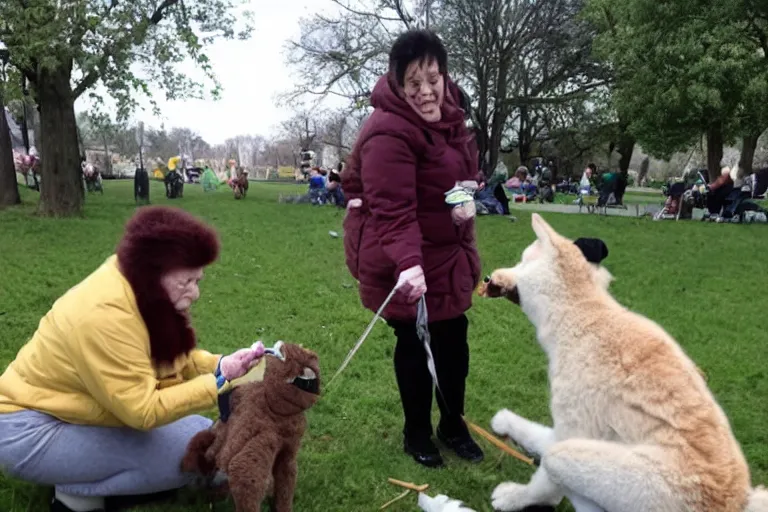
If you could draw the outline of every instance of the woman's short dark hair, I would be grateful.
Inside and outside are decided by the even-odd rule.
[[[391,48],[389,55],[389,70],[394,73],[398,85],[403,87],[406,69],[413,61],[425,62],[436,61],[441,74],[447,74],[447,52],[441,40],[434,32],[424,29],[414,29],[403,33],[396,40]]]

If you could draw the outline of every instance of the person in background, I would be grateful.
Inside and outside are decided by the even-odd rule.
[[[316,205],[325,204],[325,179],[320,172],[319,167],[314,167],[310,169],[309,188],[308,192],[311,204]]]
[[[343,169],[343,163],[340,161],[336,169],[331,169],[328,174],[327,183],[328,199],[333,201],[336,206],[341,208],[345,207],[345,200],[341,185],[341,173]]]
[[[581,179],[579,185],[579,194],[583,194],[587,195],[591,194],[591,191],[593,184],[592,180],[597,171],[597,166],[593,163],[589,163],[585,168]]]
[[[706,187],[707,191],[706,202],[707,208],[706,217],[719,217],[726,200],[728,196],[734,188],[734,182],[731,176],[731,170],[727,167],[723,167],[719,176],[715,180],[710,182]]]
[[[425,296],[431,341],[440,390],[436,398],[441,416],[436,432],[438,438],[461,458],[477,463],[485,456],[470,434],[463,420],[466,380],[469,370],[468,320],[465,312],[471,307],[473,291],[480,280],[481,267],[476,246],[473,200],[472,208],[447,204],[447,195],[458,183],[477,180],[479,158],[475,139],[465,124],[469,101],[448,75],[446,50],[438,36],[427,30],[412,30],[400,35],[389,50],[389,71],[377,81],[370,99],[374,111],[364,124],[342,175],[342,184],[349,202],[343,228],[347,268],[358,281],[362,304],[375,312],[396,286],[397,292],[382,313],[396,335],[394,366],[404,414],[404,451],[426,467],[439,467],[445,463],[432,438],[431,410],[434,387],[416,325],[418,301]]]
[[[223,357],[198,348],[194,329],[190,326],[190,307],[200,296],[199,285],[206,267],[218,259],[219,241],[214,230],[180,209],[146,205],[130,219],[115,253],[91,274],[61,296],[41,320],[35,332],[0,377],[0,469],[12,477],[55,488],[50,507],[51,512],[96,512],[143,502],[156,493],[177,489],[190,483],[190,476],[181,472],[180,464],[188,443],[197,432],[210,428],[212,421],[198,414],[216,408],[219,391],[230,381],[244,375],[250,363],[264,355],[249,347]]]

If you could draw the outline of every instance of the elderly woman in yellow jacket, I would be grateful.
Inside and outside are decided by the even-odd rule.
[[[35,332],[0,377],[0,469],[12,476],[55,488],[50,511],[81,512],[109,510],[112,497],[145,495],[176,489],[189,483],[189,477],[180,472],[180,462],[190,437],[212,425],[210,420],[197,414],[216,407],[219,391],[230,387],[262,353],[257,349],[243,349],[224,357],[196,348],[196,336],[189,322],[189,308],[199,297],[199,282],[206,267],[218,258],[219,242],[214,230],[181,210],[162,207],[144,207],[129,222],[115,254],[90,275],[56,301]]]

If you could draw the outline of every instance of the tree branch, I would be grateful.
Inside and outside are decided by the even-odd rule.
[[[585,86],[575,91],[558,95],[557,97],[543,98],[532,96],[516,96],[503,100],[504,105],[513,106],[550,105],[564,104],[574,99],[582,98],[587,95],[592,90],[609,84],[609,80],[602,80]]]
[[[73,93],[75,98],[77,98],[93,86],[104,73],[116,48],[123,48],[127,45],[131,45],[137,39],[142,38],[133,33],[128,33],[108,47],[105,48],[102,56],[97,64],[89,71],[75,88]],[[178,3],[180,0],[164,0],[154,11],[148,18],[147,22],[149,26],[156,25],[162,21],[168,9]],[[117,5],[118,0],[112,0],[109,9]]]
[[[164,0],[155,10],[149,19],[150,25],[156,25],[163,20],[166,12],[169,8],[176,4],[180,0]]]
[[[350,13],[355,15],[374,18],[385,21],[394,21],[396,22],[403,21],[402,19],[398,18],[383,16],[372,12],[360,11],[353,8],[343,3],[339,0],[330,0],[334,3]]]
[[[406,26],[409,29],[411,24],[412,19],[405,11],[402,4],[402,0],[392,0],[393,2],[392,8],[397,12],[400,19]]]

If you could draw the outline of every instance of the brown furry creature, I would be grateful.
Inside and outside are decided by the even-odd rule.
[[[233,190],[235,199],[245,198],[249,187],[248,176],[248,172],[243,170],[244,171],[239,172],[237,177],[233,183]]]
[[[274,489],[274,511],[279,512],[291,512],[297,475],[297,456],[306,426],[305,411],[312,407],[319,397],[319,362],[316,354],[297,345],[278,343],[275,347],[276,356],[267,355],[267,363],[263,381],[246,384],[232,390],[230,406],[231,412],[226,422],[217,421],[210,430],[200,432],[191,440],[182,463],[182,470],[211,476],[218,470],[224,472],[228,477],[230,491],[234,499],[237,512],[259,512],[270,487]]]

